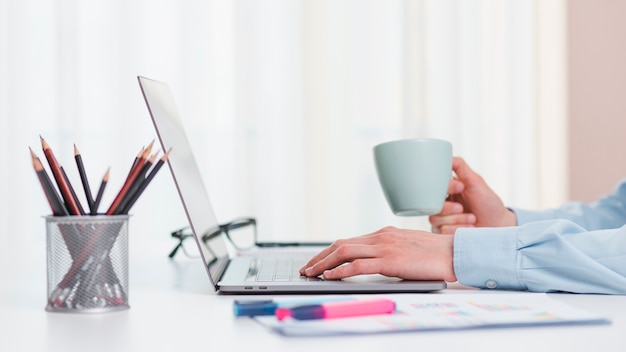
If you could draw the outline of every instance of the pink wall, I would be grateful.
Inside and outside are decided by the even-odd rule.
[[[626,0],[571,0],[566,2],[568,7],[568,52],[569,128],[570,176],[569,197],[573,200],[591,201],[601,194],[608,193],[622,177],[626,177]]]

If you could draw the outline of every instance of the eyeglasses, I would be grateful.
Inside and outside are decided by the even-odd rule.
[[[178,243],[172,250],[169,254],[169,258],[173,258],[178,252],[178,251],[182,249],[183,253],[188,257],[192,258],[199,257],[199,254],[192,254],[197,252],[197,247],[195,247],[194,241],[185,241],[189,238],[193,237],[193,234],[184,232],[190,229],[189,227],[184,227],[171,232],[171,237],[178,239]]]
[[[201,238],[206,245],[210,240],[223,233],[226,237],[227,241],[237,250],[241,251],[245,251],[252,248],[257,241],[257,227],[256,219],[251,217],[241,217],[226,223],[217,225],[215,229],[204,234]],[[185,255],[192,258],[199,257],[198,251],[194,241],[187,240],[193,237],[189,227],[184,227],[171,232],[171,237],[177,239],[178,243],[169,254],[169,258],[173,258],[181,248]]]

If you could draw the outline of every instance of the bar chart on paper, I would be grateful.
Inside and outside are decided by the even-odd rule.
[[[611,322],[607,319],[567,305],[541,293],[535,294],[523,293],[525,294],[494,294],[481,296],[471,295],[387,295],[383,297],[396,301],[396,311],[392,314],[316,321],[278,320],[274,317],[256,317],[257,321],[275,332],[283,335],[300,336],[358,334],[467,329],[515,327],[578,324],[606,324]]]

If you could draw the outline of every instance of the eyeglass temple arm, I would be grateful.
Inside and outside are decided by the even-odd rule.
[[[185,226],[171,232],[171,236],[174,237],[178,238],[182,237],[184,231],[190,228],[190,226]]]
[[[169,258],[173,258],[176,254],[181,247],[182,249],[182,238],[181,240],[173,249],[169,254],[168,256]]]

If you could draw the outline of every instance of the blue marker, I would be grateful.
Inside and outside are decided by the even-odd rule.
[[[355,298],[349,297],[327,297],[323,298],[310,299],[274,300],[235,300],[233,306],[235,316],[261,316],[274,315],[277,308],[289,308],[304,305],[317,305],[328,302],[343,301],[353,300]]]

